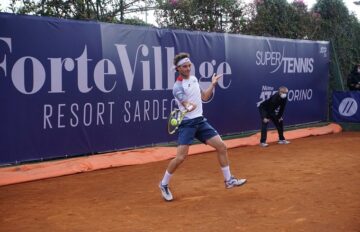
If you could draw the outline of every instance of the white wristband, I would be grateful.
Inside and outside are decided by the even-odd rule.
[[[193,105],[188,105],[186,108],[187,111],[191,111],[194,107]]]

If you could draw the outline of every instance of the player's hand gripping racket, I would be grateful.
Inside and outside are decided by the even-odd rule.
[[[178,109],[174,109],[170,114],[168,118],[168,133],[170,134],[174,134],[178,128],[182,121],[186,113],[192,110],[193,108],[192,104],[190,107],[189,107],[184,111],[182,111]]]

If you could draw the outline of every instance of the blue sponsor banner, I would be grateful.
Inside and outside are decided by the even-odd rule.
[[[329,52],[329,42],[280,39],[250,36],[195,32],[123,25],[57,19],[41,17],[0,14],[0,117],[0,164],[82,154],[91,154],[168,142],[176,140],[176,136],[167,135],[167,116],[175,105],[172,94],[172,89],[176,76],[172,62],[175,55],[180,52],[189,52],[193,63],[192,72],[198,79],[202,89],[210,86],[212,73],[224,73],[211,99],[204,103],[204,113],[214,127],[223,135],[259,129],[260,117],[256,106],[270,96],[281,86],[287,86],[289,90],[287,107],[284,116],[285,125],[292,125],[326,120]]]
[[[346,92],[338,91],[334,91],[332,97],[332,112],[333,120],[337,122],[351,122],[360,123],[360,92],[358,91],[350,91]]]

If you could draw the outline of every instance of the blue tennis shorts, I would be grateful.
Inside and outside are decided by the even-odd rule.
[[[179,126],[178,133],[178,145],[189,145],[193,143],[194,137],[203,143],[206,143],[207,140],[219,134],[218,133],[209,123],[208,123],[206,118],[202,117],[196,117],[198,118],[183,120]]]

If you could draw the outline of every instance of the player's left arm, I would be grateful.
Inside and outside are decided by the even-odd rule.
[[[223,74],[217,75],[215,72],[212,77],[212,81],[210,86],[205,90],[201,90],[201,97],[203,101],[205,101],[209,100],[213,93],[213,90],[217,84],[218,80],[223,76]]]

